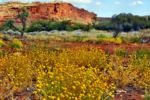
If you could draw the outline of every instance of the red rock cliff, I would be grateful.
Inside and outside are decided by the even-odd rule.
[[[8,3],[4,4],[1,4],[0,7],[0,24],[4,22],[9,19],[13,19],[16,18],[17,13],[15,9],[20,8],[24,6],[26,6],[28,10],[30,15],[28,19],[29,22],[32,22],[38,20],[55,20],[59,21],[64,20],[71,20],[73,22],[83,23],[86,24],[94,22],[96,17],[96,14],[86,11],[88,10],[80,9],[75,7],[71,4],[67,3],[31,3],[29,4],[25,3]]]

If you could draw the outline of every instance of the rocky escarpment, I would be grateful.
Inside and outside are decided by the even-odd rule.
[[[26,3],[10,2],[12,3],[8,3],[2,4],[0,6],[0,24],[4,22],[9,19],[13,19],[16,18],[17,13],[17,9],[21,9],[20,8],[25,6],[26,7],[28,11],[30,16],[29,15],[28,22],[31,22],[39,20],[55,20],[59,21],[64,20],[71,20],[73,22],[83,23],[85,24],[92,23],[94,22],[96,18],[96,14],[86,11],[88,10],[80,9],[78,8],[73,6],[72,4],[68,3],[41,3],[37,2],[31,3]]]

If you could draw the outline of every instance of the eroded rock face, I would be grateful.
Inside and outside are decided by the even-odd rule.
[[[28,4],[26,3],[19,3],[15,2],[17,3],[11,3],[1,4],[0,7],[0,24],[1,24],[7,20],[16,18],[17,12],[16,8],[17,9],[18,9],[24,6],[26,6],[28,10],[30,15],[28,19],[28,22],[31,22],[36,21],[41,19],[42,20],[55,20],[59,21],[64,20],[71,20],[73,22],[77,22],[86,24],[94,22],[96,18],[96,14],[86,11],[87,10],[77,8],[72,5],[73,4],[65,3],[33,3]],[[18,20],[17,22],[19,22]]]

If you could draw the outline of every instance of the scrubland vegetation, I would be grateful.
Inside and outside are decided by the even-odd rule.
[[[149,29],[150,27],[150,17],[148,16],[140,16],[134,15],[130,13],[121,13],[117,15],[113,15],[112,17],[105,20],[100,21],[98,20],[93,23],[87,25],[85,24],[77,23],[73,23],[69,20],[59,21],[54,21],[48,20],[50,21],[44,20],[39,20],[29,24],[27,23],[27,19],[29,15],[28,16],[28,12],[26,12],[25,8],[22,8],[22,12],[20,14],[19,13],[17,18],[21,20],[23,20],[21,27],[15,27],[18,25],[15,25],[15,21],[14,19],[10,19],[4,23],[4,24],[0,26],[0,30],[7,30],[9,29],[18,30],[22,32],[27,31],[25,32],[43,31],[49,31],[56,30],[63,31],[61,30],[71,31],[80,29],[81,30],[86,31],[90,31],[91,29],[102,30],[111,31],[115,31],[117,34],[118,36],[119,32],[123,32],[138,31],[142,29]]]
[[[130,14],[126,14],[122,13],[118,15],[114,15],[111,20],[103,21],[98,22],[87,25],[77,23],[73,23],[70,21],[63,21],[59,22],[55,21],[48,21],[42,20],[34,22],[28,25],[27,20],[29,15],[26,9],[24,7],[16,18],[20,19],[22,26],[16,27],[15,21],[12,19],[9,20],[0,27],[0,30],[3,34],[0,33],[0,99],[3,100],[22,100],[23,97],[26,100],[87,100],[118,100],[117,97],[120,93],[131,93],[139,90],[139,100],[146,99],[144,100],[149,100],[150,96],[150,44],[150,34],[149,36],[150,30],[147,28],[150,28],[150,18],[137,16]],[[106,30],[104,31],[97,31],[99,30]],[[117,92],[120,90],[122,92]]]
[[[130,91],[126,88],[135,88],[145,92],[141,95],[144,95],[143,99],[148,100],[150,91],[150,53],[150,49],[148,45],[140,43],[140,35],[135,35],[120,36],[116,38],[112,38],[112,34],[104,33],[104,35],[102,31],[94,34],[92,33],[86,32],[83,34],[77,35],[72,33],[60,34],[54,34],[46,35],[42,34],[32,35],[26,34],[24,38],[21,38],[16,35],[0,34],[0,98],[2,99],[9,99],[9,100],[17,98],[19,93],[20,95],[25,91],[31,95],[26,97],[26,98],[42,100],[110,100],[115,98],[119,89],[124,90],[127,92]],[[99,48],[100,44],[103,45],[107,45],[112,49],[103,49]],[[129,48],[119,48],[119,46],[126,44],[130,46]],[[137,45],[142,45],[137,48],[132,48],[133,42],[135,46]],[[112,45],[116,45],[114,49]],[[65,44],[70,43],[70,46]],[[113,52],[110,51],[113,50]]]

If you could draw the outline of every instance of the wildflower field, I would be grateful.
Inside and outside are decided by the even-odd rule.
[[[131,92],[134,90],[140,90],[140,96],[138,100],[150,100],[150,44],[131,43],[126,45],[122,43],[124,41],[120,38],[114,39],[109,39],[107,38],[99,39],[104,42],[91,42],[95,40],[93,40],[83,36],[78,38],[73,36],[73,37],[68,39],[75,39],[77,40],[70,41],[63,38],[62,42],[62,37],[44,38],[40,39],[34,36],[26,36],[26,38],[22,39],[15,37],[3,35],[1,33],[0,38],[0,100],[112,100],[116,99],[119,92],[117,91],[121,90],[125,92]],[[86,40],[87,42],[83,42]]]

